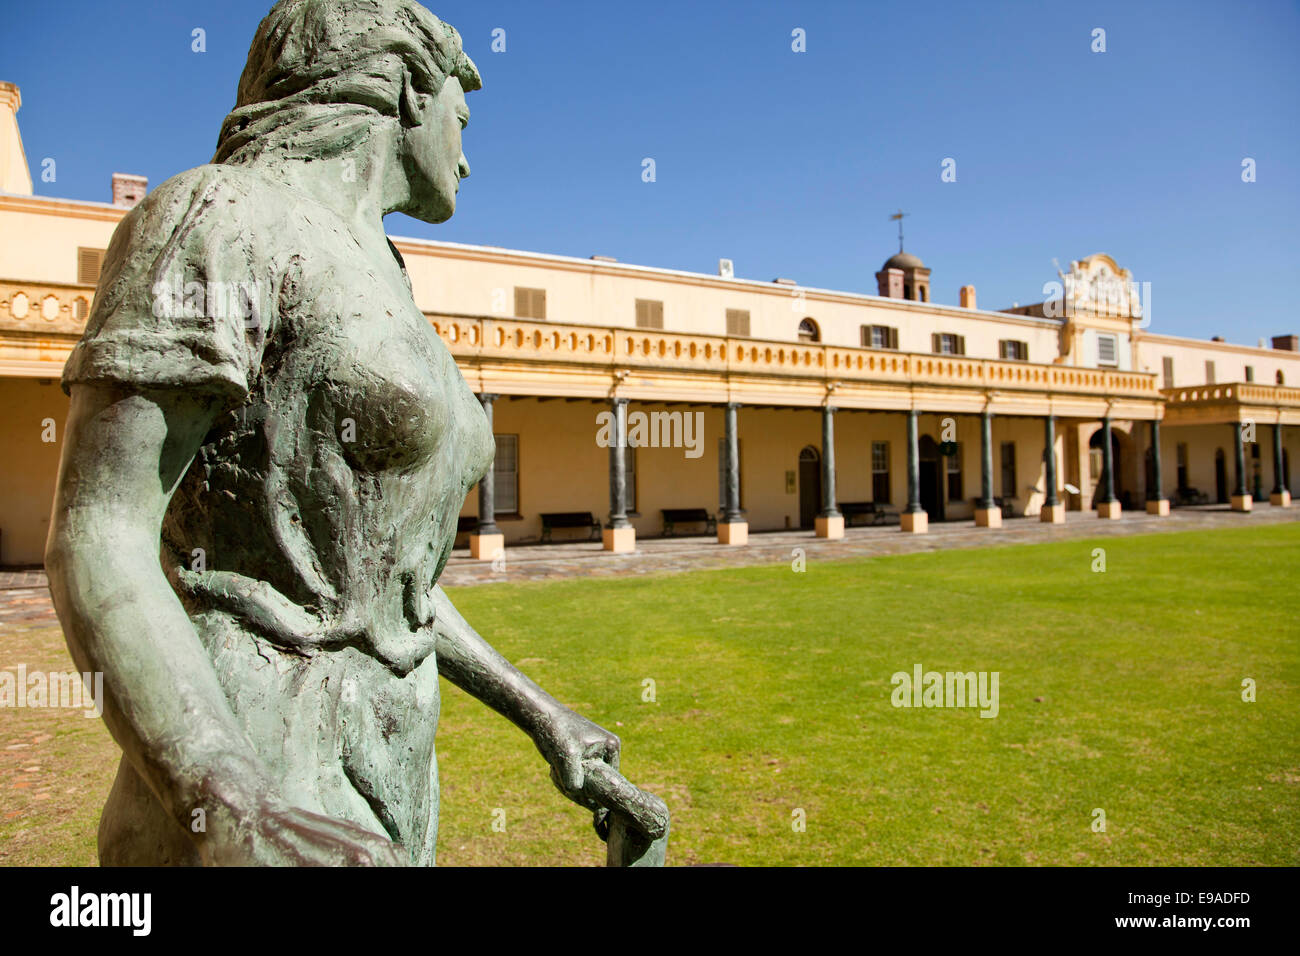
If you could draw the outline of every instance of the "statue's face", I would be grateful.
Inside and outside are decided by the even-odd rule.
[[[404,211],[418,219],[432,223],[444,222],[454,214],[459,181],[471,173],[461,147],[461,133],[470,118],[459,79],[453,76],[446,79],[438,95],[417,95],[421,111],[418,124],[407,130],[407,166],[411,195],[410,208]]]

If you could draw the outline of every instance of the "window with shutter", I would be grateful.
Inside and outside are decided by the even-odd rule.
[[[520,287],[515,287],[515,317],[542,320],[546,319],[546,293],[544,289],[536,289]]]
[[[726,315],[727,335],[732,336],[748,337],[750,333],[750,314],[748,310],[726,309]]]
[[[964,337],[950,333],[933,333],[932,338],[932,351],[937,354],[958,355],[964,355]]]
[[[1208,360],[1205,363],[1205,374],[1206,384],[1215,384],[1215,362]]]
[[[81,247],[78,250],[77,264],[78,268],[78,284],[93,285],[97,283],[101,269],[105,250]]]
[[[1028,357],[1028,353],[1027,343],[1017,340],[1001,340],[999,344],[1000,350],[1000,357],[1005,360],[1018,361],[1027,361]]]
[[[873,501],[882,504],[889,503],[891,497],[889,467],[889,442],[872,442],[871,449]]]
[[[663,330],[663,302],[655,300],[636,299],[636,327],[641,328]]]
[[[1098,344],[1098,365],[1117,365],[1117,341],[1114,335],[1099,335],[1097,340]]]
[[[862,346],[866,348],[881,349],[898,349],[898,334],[896,328],[879,325],[862,326]]]
[[[1163,388],[1170,388],[1174,387],[1174,363],[1173,358],[1169,356],[1165,356],[1162,360]]]
[[[518,435],[495,434],[496,452],[494,462],[494,510],[496,514],[518,514]]]

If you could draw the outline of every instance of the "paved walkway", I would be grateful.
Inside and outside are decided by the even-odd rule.
[[[599,542],[517,545],[506,549],[504,569],[471,558],[467,549],[454,550],[440,581],[454,587],[491,583],[676,572],[703,569],[782,563],[792,560],[796,548],[802,548],[808,559],[833,559],[1098,537],[1251,526],[1300,521],[1300,508],[1280,509],[1264,504],[1243,515],[1220,505],[1176,509],[1168,518],[1158,518],[1134,511],[1113,522],[1100,519],[1089,512],[1068,512],[1065,525],[1043,524],[1037,517],[1006,519],[1000,529],[976,528],[972,522],[939,523],[922,536],[905,534],[896,526],[847,529],[844,539],[830,541],[817,538],[810,531],[787,531],[751,534],[749,546],[733,548],[717,544],[713,537],[652,538],[639,540],[633,554],[615,555],[604,552]],[[36,623],[55,622],[43,570],[0,571],[0,627],[11,622]]]
[[[635,554],[617,555],[604,552],[600,543],[587,541],[541,545],[518,545],[505,549],[505,572],[470,557],[467,549],[454,551],[439,581],[447,586],[597,576],[646,574],[790,562],[795,548],[803,548],[807,559],[834,559],[1096,537],[1235,527],[1300,521],[1300,508],[1273,508],[1264,503],[1249,513],[1233,513],[1226,505],[1180,508],[1164,519],[1133,511],[1116,521],[1099,519],[1092,512],[1068,512],[1065,525],[1044,524],[1037,517],[1005,519],[1000,529],[977,528],[972,521],[933,524],[926,535],[905,534],[897,526],[848,528],[842,540],[817,539],[811,531],[751,533],[747,547],[724,547],[711,537],[639,539]]]

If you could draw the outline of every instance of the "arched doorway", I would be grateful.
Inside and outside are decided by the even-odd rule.
[[[804,447],[799,455],[798,471],[799,479],[799,514],[800,528],[809,529],[815,527],[815,520],[821,506],[821,472],[819,451],[812,445]]]
[[[1090,472],[1095,478],[1092,505],[1093,509],[1102,499],[1106,482],[1103,451],[1103,437],[1104,429],[1098,427],[1089,440],[1089,452]],[[1114,471],[1113,492],[1116,501],[1124,502],[1127,492],[1124,486],[1123,477],[1125,473],[1120,440],[1116,430],[1111,428],[1111,454]]]
[[[944,521],[944,505],[941,480],[943,473],[943,461],[938,444],[930,435],[920,437],[919,444],[920,502],[930,522]]]
[[[1217,448],[1215,452],[1216,503],[1228,503],[1228,486],[1226,458],[1223,448]]]

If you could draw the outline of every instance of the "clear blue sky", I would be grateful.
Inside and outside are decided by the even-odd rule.
[[[720,256],[734,259],[739,276],[874,293],[874,273],[897,246],[892,211],[907,210],[907,246],[932,268],[933,299],[955,304],[960,284],[973,283],[985,308],[1038,301],[1053,264],[1104,250],[1153,286],[1153,331],[1245,342],[1300,329],[1300,6],[1293,2],[1049,3],[804,2],[494,3],[459,0],[429,7],[460,30],[484,77],[464,144],[474,174],[462,187],[457,217],[441,227],[390,216],[390,233],[582,256],[598,253],[650,265],[712,273]],[[112,171],[143,173],[154,184],[210,158],[221,121],[231,105],[250,39],[270,0],[140,1],[10,3],[0,78],[22,86],[21,127],[38,194],[107,201]],[[38,182],[43,157],[57,160],[57,182]],[[207,53],[190,52],[194,27],[206,29]],[[1257,182],[1241,182],[1242,158],[1257,160]],[[791,52],[791,30],[806,30],[807,53]],[[1105,28],[1107,52],[1091,53],[1092,29]],[[491,53],[491,31],[506,29],[506,53]],[[940,182],[941,161],[957,162],[957,182]],[[644,157],[656,160],[657,182],[641,181]]]

